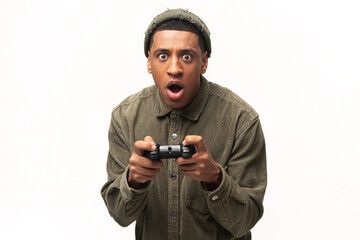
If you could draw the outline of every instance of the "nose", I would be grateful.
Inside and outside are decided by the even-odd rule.
[[[168,64],[167,72],[168,74],[173,76],[177,76],[181,75],[183,71],[180,60],[175,56],[172,56],[170,60],[169,62],[168,60],[169,66]]]

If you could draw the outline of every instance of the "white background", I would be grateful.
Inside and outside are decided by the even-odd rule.
[[[126,228],[120,227],[111,219],[100,195],[100,189],[107,179],[105,168],[108,147],[107,134],[112,108],[130,94],[152,84],[152,77],[146,72],[146,59],[143,53],[143,39],[145,31],[152,18],[167,8],[187,8],[198,15],[205,21],[211,32],[213,52],[206,75],[209,80],[230,88],[253,106],[260,115],[267,143],[268,165],[268,186],[264,204],[265,215],[253,229],[253,239],[359,239],[360,206],[359,173],[360,149],[360,125],[359,102],[360,79],[359,72],[360,62],[359,1],[306,0],[298,1],[281,0],[265,1],[176,1],[64,0],[60,1],[38,0],[0,0],[0,239],[134,239],[134,224]]]

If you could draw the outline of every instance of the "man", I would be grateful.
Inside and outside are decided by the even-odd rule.
[[[262,216],[263,212],[262,204],[266,186],[266,164],[265,143],[258,115],[247,103],[229,90],[206,80],[203,75],[206,71],[211,51],[210,33],[204,22],[188,10],[176,9],[167,11],[155,17],[146,32],[144,45],[148,71],[153,77],[155,84],[127,98],[113,110],[109,134],[109,152],[107,164],[108,179],[101,192],[110,214],[121,226],[127,226],[136,220],[136,239],[251,239],[250,230]],[[195,145],[196,153],[190,158],[177,158],[153,160],[143,157],[144,151],[152,151],[156,148],[155,143],[162,145],[174,144]]]

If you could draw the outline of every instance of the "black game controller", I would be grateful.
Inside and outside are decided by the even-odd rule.
[[[149,151],[145,150],[143,156],[152,160],[166,159],[169,158],[176,158],[180,157],[187,158],[191,158],[194,153],[196,152],[195,147],[193,144],[189,145],[185,145],[181,144],[177,145],[162,145],[156,144],[156,150],[152,151]]]

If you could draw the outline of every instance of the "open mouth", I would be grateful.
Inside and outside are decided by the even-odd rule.
[[[179,85],[175,84],[172,85],[171,84],[168,88],[171,92],[176,93],[180,92],[180,91],[184,88]]]
[[[177,100],[181,98],[182,97],[184,92],[184,88],[181,82],[175,81],[170,81],[167,85],[167,89],[168,97],[173,100]]]

